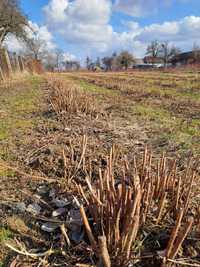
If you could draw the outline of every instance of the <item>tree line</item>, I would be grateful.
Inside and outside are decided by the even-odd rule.
[[[94,61],[88,57],[86,59],[86,66],[88,70],[103,68],[109,71],[110,70],[118,70],[122,69],[126,70],[132,65],[137,63],[135,56],[128,51],[123,51],[118,54],[114,53],[110,56],[106,56],[101,59],[98,57],[96,61]],[[173,45],[170,45],[169,42],[159,42],[156,40],[154,40],[147,46],[146,53],[144,60],[145,63],[156,63],[158,59],[166,66],[170,61],[173,57],[181,53],[181,50],[177,47]]]
[[[101,59],[99,57],[94,61],[88,57],[86,59],[86,66],[88,70],[92,70],[104,67],[106,70],[123,69],[128,69],[129,66],[135,62],[135,59],[133,55],[127,51],[122,51],[120,54],[114,53],[110,56],[105,57]]]
[[[60,49],[56,49],[52,52],[47,50],[47,44],[39,37],[38,33],[33,30],[29,24],[28,19],[23,13],[20,7],[18,0],[0,0],[0,48],[1,48],[7,37],[11,34],[17,37],[24,45],[23,55],[37,60],[42,60],[48,70],[53,70],[72,69],[76,70],[80,68],[80,61],[70,59],[66,59],[64,52]],[[123,51],[119,53],[114,53],[110,56],[108,56],[94,60],[89,57],[86,58],[86,68],[89,70],[101,69],[102,68],[106,70],[120,70],[122,69],[127,70],[131,65],[138,63],[134,55],[128,51]],[[144,60],[145,63],[157,63],[159,62],[166,66],[171,62],[172,58],[180,54],[182,50],[166,41],[165,42],[161,42],[154,40],[147,46],[146,53]],[[200,49],[195,43],[192,52],[194,61],[200,61]]]

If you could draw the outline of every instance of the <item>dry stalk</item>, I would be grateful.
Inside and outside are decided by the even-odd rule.
[[[80,211],[83,222],[84,225],[89,239],[92,246],[95,252],[96,250],[97,252],[97,244],[92,232],[87,218],[85,211],[83,206],[80,206]]]
[[[9,248],[15,252],[21,255],[22,255],[33,258],[37,258],[49,256],[53,254],[54,252],[54,250],[50,249],[44,252],[40,253],[30,253],[24,249],[22,250],[20,250],[16,248],[10,244],[9,243],[5,243],[5,246]]]
[[[190,231],[194,220],[193,217],[190,217],[183,230],[179,235],[180,236],[178,236],[173,248],[170,253],[169,256],[170,259],[174,259],[176,256],[183,242]]]
[[[71,244],[71,243],[66,231],[65,225],[63,223],[60,227],[62,233],[65,238],[66,242],[68,246],[69,248]]]
[[[86,178],[87,187],[85,188],[78,184],[79,191],[85,201],[89,214],[96,224],[95,229],[97,229],[93,234],[90,227],[83,207],[81,207],[82,218],[91,244],[97,256],[100,250],[100,244],[96,244],[95,236],[97,240],[99,236],[105,236],[106,242],[106,248],[112,260],[117,258],[119,263],[126,267],[130,259],[132,248],[137,240],[139,229],[146,221],[156,216],[157,220],[156,223],[160,222],[161,218],[165,218],[167,213],[174,210],[178,211],[180,204],[187,208],[189,204],[188,199],[191,192],[191,188],[194,176],[188,177],[190,168],[187,171],[187,176],[176,179],[177,168],[174,162],[169,166],[164,154],[157,166],[157,171],[153,173],[152,162],[152,155],[145,148],[143,159],[141,165],[134,160],[134,174],[133,178],[127,178],[127,174],[131,169],[128,163],[123,163],[124,169],[120,179],[116,179],[114,174],[114,150],[111,150],[110,155],[107,159],[107,169],[103,172],[100,168],[98,181],[92,182],[92,178]],[[179,211],[175,225],[171,234],[169,242],[167,247],[165,260],[172,259],[176,256],[192,225],[192,219],[187,223],[183,232],[178,235],[185,210],[185,208]],[[181,182],[187,178],[188,189],[184,190],[185,183]],[[170,208],[166,209],[166,201]],[[181,196],[183,200],[181,204],[180,200]]]
[[[57,115],[59,117],[63,120],[64,120],[64,116],[63,115],[67,113],[69,115],[75,114],[90,115],[96,118],[98,114],[101,114],[101,112],[98,108],[98,106],[94,98],[91,94],[88,93],[83,91],[78,85],[71,81],[59,78],[55,76],[52,75],[48,77],[47,85],[50,91],[50,96],[49,101],[51,105],[52,108]]]
[[[167,192],[164,192],[160,200],[158,210],[158,214],[156,223],[157,225],[160,221],[162,214],[162,213],[164,209],[165,202],[167,197]]]
[[[175,226],[174,227],[171,234],[170,239],[168,243],[168,245],[166,251],[166,256],[168,259],[170,255],[174,245],[174,242],[176,238],[180,227],[181,227],[181,223],[183,216],[183,209],[181,209],[178,214],[178,215]]]
[[[103,266],[106,267],[111,267],[111,263],[110,258],[107,247],[107,241],[105,236],[99,236],[98,239],[99,248],[102,262],[103,262]]]

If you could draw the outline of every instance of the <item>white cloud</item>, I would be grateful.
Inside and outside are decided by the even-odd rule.
[[[134,17],[143,17],[148,15],[157,13],[161,7],[162,7],[166,8],[171,6],[172,4],[185,3],[186,3],[192,0],[115,0],[114,6],[114,10],[122,12]]]
[[[34,36],[45,42],[44,43],[45,49],[49,50],[53,50],[57,47],[56,46],[54,42],[52,33],[50,32],[49,31],[46,26],[41,26],[41,27],[37,24],[30,21],[29,22],[30,28],[26,27],[28,28],[25,29],[29,38],[33,38]],[[5,43],[5,44],[8,48],[9,51],[14,52],[18,52],[18,53],[25,50],[25,45],[22,41],[18,39],[13,35],[9,35],[6,40]]]
[[[63,61],[73,61],[77,59],[76,56],[67,52],[66,52],[64,53],[63,54]]]
[[[4,44],[8,49],[11,52],[16,52],[18,53],[24,50],[25,49],[24,44],[20,41],[13,35],[9,35],[6,39],[4,43]]]
[[[188,16],[176,21],[167,21],[163,23],[151,24],[146,26],[142,26],[133,19],[129,21],[121,21],[122,25],[126,27],[126,31],[119,32],[112,26],[110,21],[113,12],[117,10],[136,17],[146,15],[150,12],[156,12],[162,5],[169,6],[173,3],[188,2],[191,0],[114,0],[49,0],[49,4],[44,7],[44,11],[46,19],[46,25],[40,26],[30,21],[31,26],[34,30],[36,35],[46,43],[46,49],[53,51],[56,47],[55,40],[53,37],[54,34],[66,42],[66,46],[71,48],[71,53],[65,53],[65,59],[75,60],[75,50],[83,58],[88,55],[93,57],[102,56],[113,52],[127,49],[136,56],[143,56],[145,52],[148,43],[155,39],[162,41],[168,41],[178,46],[184,50],[191,49],[194,42],[200,45],[200,17],[192,16]],[[23,50],[23,45],[14,37],[10,36],[7,41],[10,51]],[[27,29],[31,37],[33,33]]]
[[[44,7],[44,10],[49,20],[51,19],[53,23],[58,23],[64,21],[65,21],[65,9],[67,9],[69,2],[65,0],[51,0],[48,5]]]
[[[195,42],[200,42],[200,37],[199,33],[200,29],[200,17],[190,16],[188,16],[178,21],[166,22],[162,24],[153,24],[149,26],[144,27],[143,29],[137,37],[138,40],[144,43],[148,43],[154,39],[156,39],[160,41],[169,41],[181,46],[183,50],[184,49],[191,49],[192,44]]]
[[[112,0],[72,0],[50,0],[47,6],[43,7],[46,17],[48,30],[49,29],[57,34],[66,41],[67,45],[73,47],[72,51],[78,51],[79,55],[84,56],[88,55],[93,56],[108,54],[114,51],[119,51],[123,49],[127,49],[134,53],[136,56],[140,56],[144,55],[148,43],[155,39],[162,41],[170,41],[184,49],[191,49],[193,41],[199,43],[200,17],[190,16],[184,18],[178,21],[166,22],[159,24],[153,24],[142,27],[138,23],[133,20],[124,22],[121,23],[128,28],[123,32],[117,32],[110,23],[112,12],[117,9],[134,16],[141,16],[146,14],[150,11],[156,12],[156,8],[163,4],[170,5],[174,2],[189,1],[187,0],[121,0],[115,0],[114,5]]]
[[[27,30],[28,33],[30,38],[34,37],[34,36],[39,39],[43,41],[44,41],[45,46],[47,50],[54,50],[56,48],[56,44],[54,43],[54,39],[52,33],[48,30],[47,26],[40,26],[37,24],[30,21],[29,20],[29,24],[31,28],[34,31],[31,31],[28,27]]]
[[[145,16],[151,13],[155,13],[157,10],[159,2],[159,0],[116,0],[114,7],[115,10],[125,13],[131,16],[138,17]]]
[[[66,0],[51,0],[48,5],[44,7],[44,11],[47,19],[47,24],[50,29],[58,33],[69,43],[76,43],[83,46],[88,47],[86,46],[92,47],[100,51],[106,50],[108,42],[111,42],[113,30],[111,25],[109,25],[109,22],[112,10],[112,5],[110,0],[76,0],[72,1]],[[62,7],[61,2],[63,5]]]

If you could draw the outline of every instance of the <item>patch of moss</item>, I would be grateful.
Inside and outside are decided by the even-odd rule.
[[[7,240],[12,237],[12,233],[9,229],[4,227],[0,227],[0,243],[1,243]]]

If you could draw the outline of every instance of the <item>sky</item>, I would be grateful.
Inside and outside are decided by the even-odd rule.
[[[152,41],[156,39],[161,42],[168,41],[169,43],[178,47],[183,51],[191,50],[194,43],[200,46],[200,0],[21,0],[21,7],[23,11],[28,17],[30,23],[38,33],[41,39],[45,41],[48,49],[52,51],[57,48],[61,48],[65,53],[66,58],[77,59],[83,61],[88,56],[94,58],[109,55],[114,52],[118,52],[124,50],[129,50],[136,57],[144,57],[147,45]],[[8,45],[14,50],[20,49],[20,43],[11,39]]]

